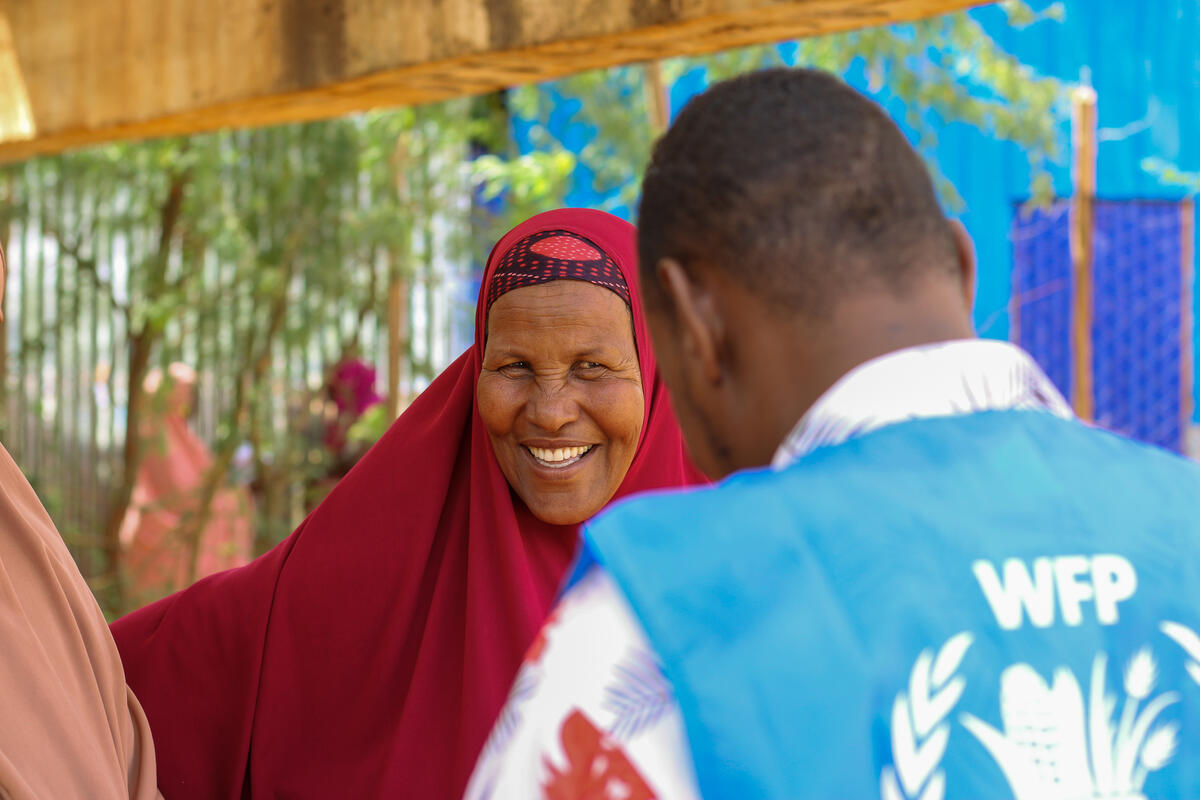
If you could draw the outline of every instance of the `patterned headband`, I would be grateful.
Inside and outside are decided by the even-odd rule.
[[[580,235],[561,230],[550,230],[529,235],[511,247],[497,267],[488,288],[487,311],[504,294],[515,289],[562,279],[583,281],[606,288],[620,296],[627,305],[631,304],[630,291],[623,275],[615,261],[592,242]]]

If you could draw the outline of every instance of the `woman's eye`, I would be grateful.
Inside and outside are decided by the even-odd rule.
[[[505,365],[500,368],[501,371],[510,373],[514,373],[526,370],[528,369],[528,363],[523,361],[516,361]]]
[[[605,365],[598,362],[590,361],[580,361],[577,366],[578,370],[587,374],[592,375],[600,372],[606,369]]]

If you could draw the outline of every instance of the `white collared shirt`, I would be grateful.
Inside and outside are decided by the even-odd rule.
[[[700,798],[681,714],[644,632],[616,583],[602,569],[594,568],[565,595],[547,622],[520,670],[511,693],[478,762],[466,794],[467,799],[552,797],[558,800],[599,797],[626,800],[649,798]],[[1030,356],[1012,344],[986,340],[960,340],[892,352],[856,367],[825,392],[790,432],[775,454],[772,465],[779,470],[819,447],[837,444],[881,427],[913,419],[949,416],[988,410],[1029,409],[1071,418],[1071,408]]]

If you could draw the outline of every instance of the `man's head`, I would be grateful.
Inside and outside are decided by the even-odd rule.
[[[883,110],[832,76],[814,71],[777,69],[754,73],[717,85],[691,102],[656,146],[644,182],[638,234],[642,289],[654,345],[694,459],[711,476],[765,463],[799,416],[838,378],[859,363],[903,347],[969,336],[975,260],[964,230],[943,215],[925,165]]]

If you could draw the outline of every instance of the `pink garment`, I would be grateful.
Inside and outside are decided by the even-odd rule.
[[[376,370],[360,358],[349,358],[340,363],[335,370],[330,383],[330,390],[340,414],[350,411],[357,417],[362,415],[368,409],[381,402],[383,398],[375,391]]]
[[[183,364],[173,364],[168,370],[171,381],[163,396],[158,395],[163,376],[157,369],[147,378],[146,389],[152,396],[146,427],[149,440],[121,533],[127,594],[135,604],[145,604],[187,586],[191,581],[250,562],[253,554],[254,501],[245,488],[220,488],[214,496],[211,513],[199,537],[199,551],[193,576],[191,547],[184,539],[189,516],[198,512],[199,493],[215,458],[207,446],[189,427],[187,417],[194,393],[195,374]]]
[[[347,436],[350,428],[366,411],[384,400],[375,390],[376,370],[360,358],[347,358],[336,366],[327,385],[327,389],[335,404],[337,415],[327,426],[324,443],[335,457],[340,457],[347,443]],[[352,466],[352,462],[339,472],[339,477]]]

